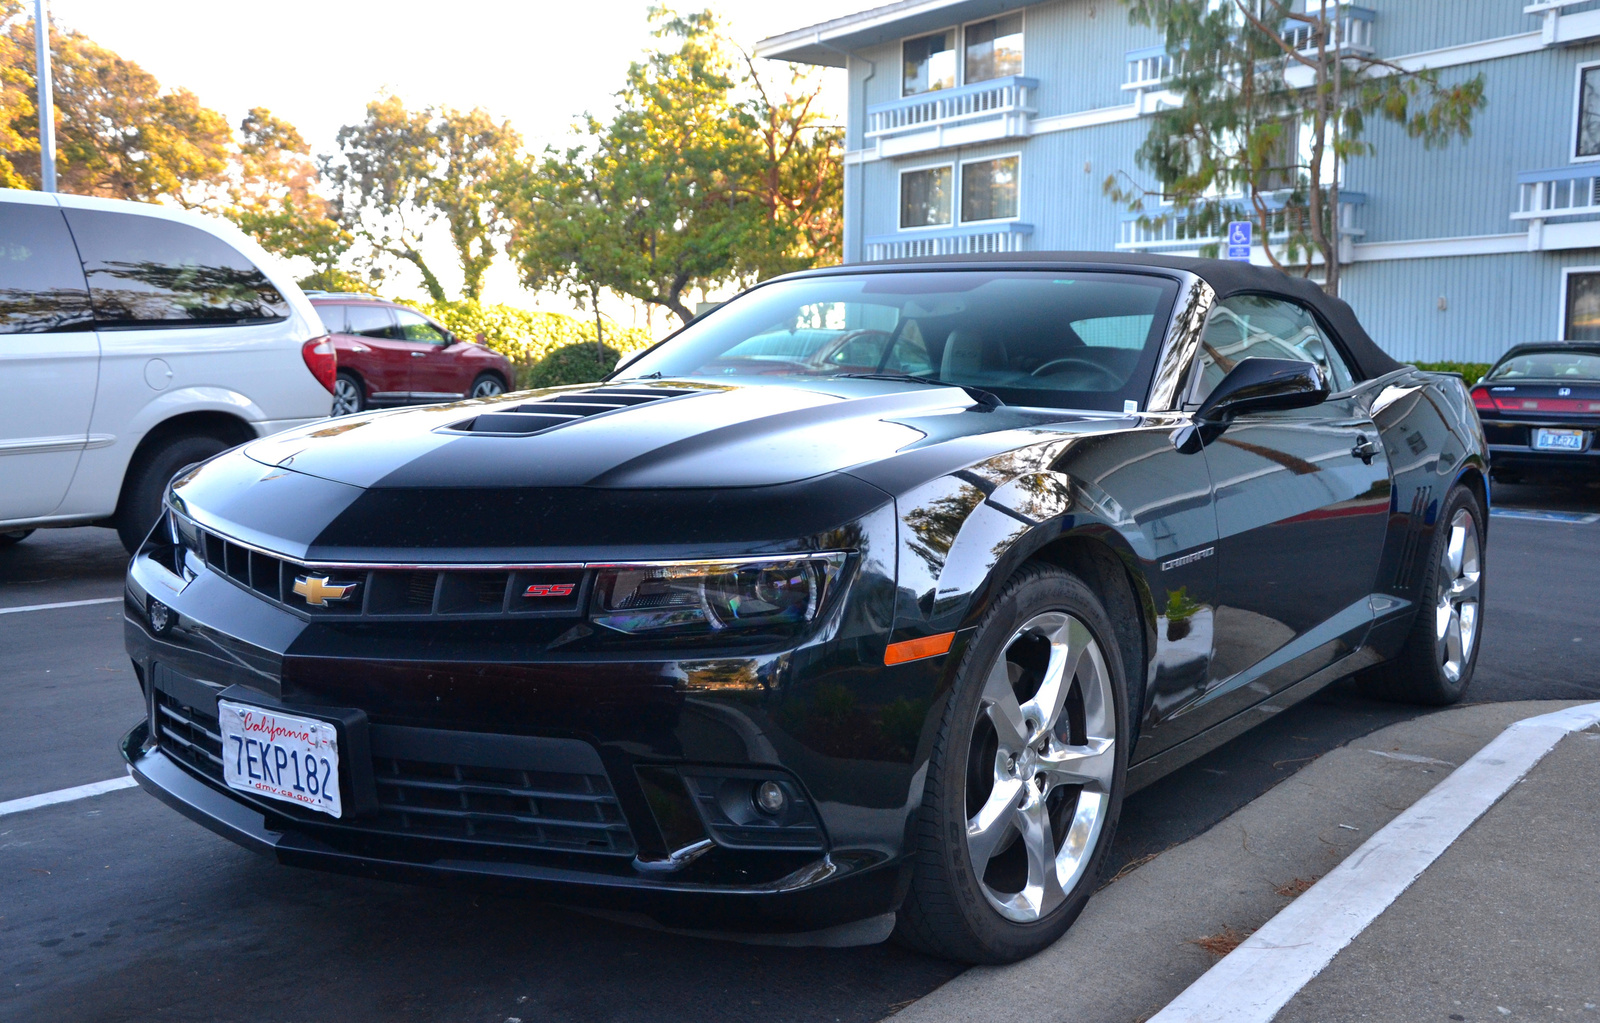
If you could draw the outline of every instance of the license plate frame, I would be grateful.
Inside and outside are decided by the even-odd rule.
[[[1537,451],[1567,452],[1580,453],[1585,449],[1585,431],[1577,429],[1537,428],[1534,432],[1532,448]]]
[[[223,742],[223,772],[225,785],[235,790],[297,806],[337,818],[343,817],[343,770],[340,760],[338,729],[332,721],[221,698],[217,704],[219,727]]]

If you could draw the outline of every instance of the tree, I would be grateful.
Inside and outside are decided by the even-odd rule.
[[[1355,36],[1356,25],[1346,6],[1308,0],[1300,11],[1292,0],[1129,0],[1131,21],[1162,30],[1175,71],[1165,88],[1181,97],[1181,104],[1158,110],[1135,160],[1154,175],[1159,187],[1148,190],[1114,174],[1104,185],[1108,196],[1143,214],[1146,200],[1157,196],[1171,204],[1172,212],[1141,219],[1148,225],[1181,215],[1191,236],[1218,237],[1229,220],[1252,219],[1263,241],[1282,236],[1282,256],[1266,243],[1267,256],[1274,266],[1297,265],[1308,276],[1318,259],[1324,268],[1326,290],[1337,295],[1340,277],[1338,207],[1343,168],[1350,159],[1373,154],[1373,146],[1363,138],[1369,117],[1377,116],[1402,126],[1406,133],[1431,148],[1470,136],[1472,115],[1485,104],[1482,75],[1453,85],[1441,84],[1436,71],[1413,71],[1372,55]]]
[[[587,115],[578,127],[586,142],[526,161],[503,185],[501,203],[513,225],[509,247],[529,288],[562,292],[591,306],[605,290],[670,310],[682,323],[694,318],[686,297],[692,292],[762,277],[837,257],[842,136],[814,113],[817,89],[794,91],[804,80],[795,76],[781,99],[774,99],[750,60],[727,41],[710,11],[680,16],[663,8],[651,8],[657,38],[674,42],[631,65],[614,115],[608,123]]]
[[[308,146],[297,129],[260,107],[252,109],[240,124],[234,175],[227,190],[224,214],[268,250],[287,257],[300,256],[308,258],[323,276],[332,273],[341,254],[349,248],[353,238],[338,223],[338,211],[316,191],[319,177]]]
[[[9,157],[37,152],[37,122],[33,92],[33,78],[23,67],[24,51],[14,32],[17,23],[25,18],[22,0],[0,0],[0,187],[22,188],[28,185]],[[27,135],[26,122],[31,119],[34,125],[32,141]]]
[[[443,216],[462,264],[464,297],[479,297],[484,273],[492,263],[501,226],[498,211],[492,202],[491,185],[502,179],[522,141],[506,122],[495,123],[481,108],[464,113],[449,109],[407,110],[400,98],[391,95],[368,104],[365,121],[339,130],[340,159],[324,161],[324,173],[335,188],[348,221],[379,252],[412,264],[420,274],[433,302],[446,301],[445,289],[421,252],[424,229]]]
[[[188,90],[163,91],[154,76],[78,32],[62,32],[52,27],[51,38],[58,155],[58,185],[64,192],[149,201],[168,196],[180,201],[218,183],[227,173],[231,130],[222,115],[203,106]],[[4,30],[12,52],[8,70],[24,74],[28,91],[34,89],[34,26],[18,16],[18,4],[7,6]],[[39,177],[37,112],[22,122],[25,130],[20,147],[0,133],[1,156],[35,187]]]

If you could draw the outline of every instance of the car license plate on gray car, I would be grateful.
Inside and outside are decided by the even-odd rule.
[[[1537,450],[1568,451],[1582,451],[1584,446],[1584,431],[1578,430],[1542,428],[1535,430],[1533,448]]]
[[[338,818],[342,814],[339,779],[339,761],[336,729],[332,723],[220,699],[218,707],[223,749],[224,782],[231,788],[313,809]]]

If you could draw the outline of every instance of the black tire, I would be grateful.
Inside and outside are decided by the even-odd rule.
[[[361,380],[353,372],[341,371],[336,374],[333,401],[330,412],[331,417],[358,413],[367,409],[367,399],[366,390]]]
[[[6,532],[0,532],[0,549],[16,545],[24,540],[35,531],[32,529],[19,529]]]
[[[185,435],[159,441],[137,455],[125,479],[122,494],[113,522],[123,545],[130,554],[135,553],[160,515],[167,486],[175,475],[184,468],[212,457],[232,445],[216,437],[201,435]]]
[[[1485,541],[1485,516],[1479,500],[1469,488],[1457,485],[1445,496],[1429,548],[1421,555],[1426,558],[1416,617],[1399,655],[1357,676],[1360,689],[1371,697],[1390,701],[1441,707],[1459,701],[1471,683],[1483,631]],[[1463,562],[1458,576],[1447,561],[1457,523],[1470,519],[1477,575],[1472,581],[1472,618],[1470,638],[1457,633],[1457,644],[1463,651],[1452,661],[1448,639],[1452,621],[1464,622],[1463,608],[1469,601],[1450,596],[1462,588],[1457,581],[1471,574],[1465,559],[1469,556],[1463,536]],[[1440,618],[1440,608],[1450,599],[1456,617]]]
[[[1128,704],[1126,676],[1102,602],[1081,579],[1049,565],[1027,565],[1009,582],[986,613],[966,651],[943,715],[927,769],[924,797],[911,851],[912,882],[894,933],[900,942],[941,958],[971,963],[1007,963],[1035,954],[1057,940],[1078,916],[1095,888],[1114,833],[1125,789],[1128,746]],[[1012,689],[1031,687],[1027,669],[1016,665],[1029,656],[1026,644],[1045,641],[1025,633],[1028,625],[1059,612],[1086,628],[1100,657],[1083,656],[1063,705],[1043,742],[1054,745],[1062,728],[1071,734],[1062,742],[1094,744],[1085,720],[1100,719],[1099,730],[1113,731],[1114,743],[1093,768],[1103,780],[1088,786],[1037,780],[1042,761],[1008,754],[1003,738],[996,747],[995,712],[985,709],[994,688],[990,673],[1006,665]],[[995,897],[1017,889],[1020,904],[1028,883],[1016,880],[1018,854],[1026,876],[1032,844],[1020,829],[1027,804],[1040,793],[1052,836],[1044,854],[1053,868],[1069,855],[1067,884],[1054,874],[1059,902],[1047,910],[1045,897],[1013,919],[1004,914]],[[974,828],[992,806],[1013,822],[994,832],[1014,837],[990,842],[982,878],[975,871],[968,809],[978,802]],[[1098,813],[1081,856],[1072,857],[1064,842],[1067,826],[1091,798]],[[1007,771],[1022,801],[1012,806],[1001,789]],[[1020,703],[1024,726],[1037,725],[1027,717],[1035,699]],[[983,789],[985,764],[993,764],[989,788]],[[1057,793],[1065,796],[1059,812],[1051,809]],[[1046,660],[1054,647],[1033,647]],[[1092,706],[1086,703],[1090,689],[1097,693]],[[1012,873],[1008,884],[998,874]]]
[[[507,388],[504,380],[498,373],[486,372],[480,374],[475,378],[467,396],[471,398],[486,398],[495,397],[506,392]]]

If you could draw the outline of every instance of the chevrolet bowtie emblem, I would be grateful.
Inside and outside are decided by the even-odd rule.
[[[325,606],[331,601],[340,601],[348,598],[359,584],[355,583],[343,584],[332,584],[328,576],[301,576],[296,578],[293,587],[293,592],[304,597],[308,605],[317,606]]]

